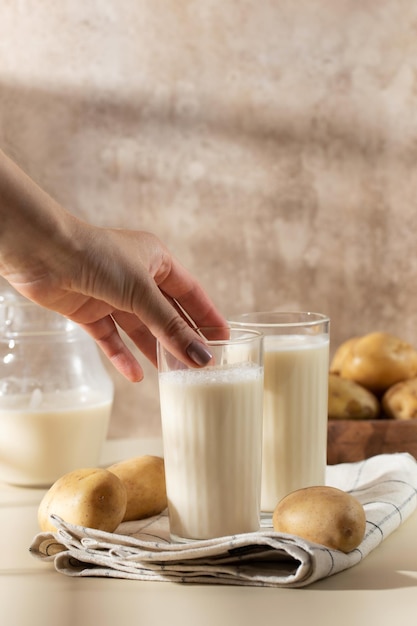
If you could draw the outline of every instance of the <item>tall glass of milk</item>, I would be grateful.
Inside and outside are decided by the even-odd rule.
[[[159,342],[158,353],[159,385],[168,508],[171,535],[174,541],[185,541],[211,538],[255,531],[260,527],[260,503],[262,435],[263,361],[263,337],[257,330],[223,329],[201,329],[213,358],[207,366],[199,369],[187,367],[171,354]]]
[[[329,318],[322,314],[309,312],[281,312],[276,311],[241,314],[229,322],[233,327],[255,329],[264,334],[264,372],[263,449],[261,504],[262,513],[267,521],[279,500],[292,491],[309,486],[325,484],[327,445],[328,369],[329,365]]]
[[[64,317],[31,302],[10,289],[0,292],[0,480],[15,485],[38,487],[48,487],[63,474],[80,467],[94,467],[99,464],[103,444],[106,437],[113,399],[113,384],[101,361],[95,342],[77,325]]]

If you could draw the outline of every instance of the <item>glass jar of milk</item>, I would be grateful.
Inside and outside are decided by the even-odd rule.
[[[82,467],[96,467],[99,463],[103,444],[107,434],[114,392],[112,380],[105,369],[94,341],[77,325],[66,318],[33,303],[8,288],[0,291],[0,481],[22,486],[47,487],[66,472]]]

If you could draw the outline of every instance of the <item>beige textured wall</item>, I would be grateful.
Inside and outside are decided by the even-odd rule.
[[[0,142],[37,181],[75,213],[98,224],[153,230],[192,269],[225,313],[276,308],[312,309],[328,313],[332,320],[332,347],[350,335],[377,329],[388,330],[416,343],[415,316],[417,156],[417,4],[411,0],[301,0],[292,3],[285,0],[95,0],[3,0],[0,21]],[[159,422],[156,373],[147,365],[145,382],[133,387],[116,375],[117,395],[110,436],[159,434]]]

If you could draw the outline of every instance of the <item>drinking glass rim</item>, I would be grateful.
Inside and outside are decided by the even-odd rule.
[[[241,328],[230,326],[205,326],[193,328],[202,340],[210,346],[220,346],[230,344],[236,344],[249,343],[255,340],[263,337],[263,333],[257,329]],[[235,330],[244,331],[248,336],[241,336],[234,339],[229,337],[228,339],[208,339],[203,332],[205,330],[215,330],[218,329],[222,329],[232,331],[237,331]]]
[[[249,329],[264,328],[312,327],[318,325],[331,322],[328,315],[311,311],[302,311],[290,310],[286,311],[272,310],[270,311],[257,311],[244,313],[237,315],[235,320],[232,316],[227,320],[231,328],[237,327]],[[272,320],[274,316],[282,318],[287,318],[290,316],[306,316],[303,320],[286,321]],[[253,320],[258,317],[257,321]]]

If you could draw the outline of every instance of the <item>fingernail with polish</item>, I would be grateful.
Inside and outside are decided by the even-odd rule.
[[[196,341],[192,341],[189,345],[186,351],[188,355],[197,365],[202,366],[206,365],[211,359],[213,355],[209,351],[205,345],[200,342]]]

